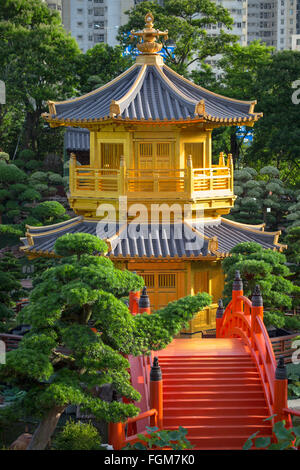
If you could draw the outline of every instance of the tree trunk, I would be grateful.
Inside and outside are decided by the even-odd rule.
[[[28,447],[27,450],[45,450],[56,427],[62,413],[66,407],[64,406],[59,406],[52,408],[41,422],[36,430]]]

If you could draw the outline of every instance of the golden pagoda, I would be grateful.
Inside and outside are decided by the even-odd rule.
[[[153,310],[157,309],[178,298],[201,291],[209,292],[213,298],[213,304],[197,315],[186,332],[190,333],[215,328],[217,301],[222,295],[224,283],[221,261],[238,242],[255,241],[270,249],[281,249],[278,240],[280,232],[270,233],[264,232],[264,225],[252,226],[234,222],[221,217],[229,213],[234,204],[233,169],[231,156],[220,155],[218,166],[212,164],[212,129],[222,126],[244,125],[252,126],[262,114],[254,112],[255,101],[242,101],[215,94],[179,75],[165,64],[159,52],[163,45],[155,41],[159,36],[166,37],[167,33],[153,29],[153,15],[149,13],[145,16],[146,26],[143,31],[131,33],[141,39],[137,47],[141,53],[137,56],[135,64],[118,77],[102,87],[80,97],[60,102],[49,102],[49,113],[42,115],[52,127],[63,126],[90,130],[90,164],[80,164],[75,154],[71,154],[69,170],[69,203],[77,215],[74,219],[53,226],[41,227],[28,227],[23,249],[29,257],[54,255],[53,248],[56,239],[65,233],[84,232],[97,235],[106,240],[109,247],[108,256],[120,267],[135,271],[144,277]],[[114,211],[116,220],[110,216]]]

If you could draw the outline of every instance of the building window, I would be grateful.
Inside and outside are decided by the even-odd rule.
[[[83,14],[83,9],[79,8],[81,9],[77,9],[77,13],[79,14]]]
[[[94,8],[94,16],[104,16],[104,8],[99,7],[95,7],[97,8]]]
[[[204,157],[203,153],[204,153],[203,143],[185,143],[184,145],[185,157],[185,162],[190,154],[192,156],[193,166],[195,168],[203,168],[204,166]]]
[[[104,42],[104,35],[102,34],[98,35],[94,35],[94,41],[95,43],[99,43]]]
[[[101,154],[101,168],[104,169],[119,169],[120,165],[120,159],[121,155],[124,155],[124,151],[123,144],[107,143],[101,143],[101,148],[100,146]],[[104,41],[104,36],[103,39]],[[102,41],[97,41],[100,42]]]
[[[155,284],[155,278],[154,274],[142,274],[143,280],[144,278],[145,286],[148,288],[154,288]]]
[[[83,27],[83,23],[81,22],[77,22],[77,26],[79,27]]]
[[[94,29],[104,29],[104,21],[96,21],[98,22],[94,22]]]
[[[176,287],[176,274],[159,274],[158,279],[159,284],[159,288],[172,288]]]

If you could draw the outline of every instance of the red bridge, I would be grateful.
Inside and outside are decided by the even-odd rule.
[[[261,436],[272,436],[272,427],[275,422],[285,419],[287,427],[291,426],[291,414],[300,416],[299,412],[288,409],[287,402],[287,378],[283,357],[276,363],[272,345],[263,322],[263,302],[258,285],[253,293],[251,301],[243,295],[243,284],[237,271],[233,286],[232,299],[225,311],[220,300],[217,314],[216,339],[175,339],[165,350],[157,352],[158,359],[152,367],[149,381],[150,362],[143,358],[131,358],[133,384],[143,394],[142,402],[137,404],[143,411],[138,417],[128,420],[127,435],[125,435],[125,423],[110,423],[110,442],[116,450],[122,448],[128,443],[133,443],[137,441],[136,431],[146,434],[145,423],[155,425],[160,428],[172,430],[181,426],[188,430],[187,438],[196,449],[241,449],[249,436],[259,430]],[[263,421],[272,416],[271,420]]]

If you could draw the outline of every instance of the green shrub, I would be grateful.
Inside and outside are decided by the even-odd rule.
[[[42,171],[37,171],[31,174],[33,175],[30,176],[30,180],[32,183],[33,184],[38,182],[41,183],[46,183],[48,179],[47,173]]]
[[[18,183],[10,185],[10,190],[14,191],[15,194],[16,192],[16,196],[19,196],[20,193],[26,191],[24,190],[28,189],[28,185],[21,183]]]
[[[129,444],[121,450],[148,450],[153,448],[153,447],[162,449],[167,447],[176,450],[192,449],[193,447],[190,442],[186,438],[187,430],[180,426],[177,430],[160,430],[154,426],[153,428],[147,427],[148,435],[138,434],[138,436],[142,442],[138,442],[132,445]]]
[[[59,222],[64,215],[66,211],[64,207],[59,202],[55,201],[46,201],[37,205],[32,211],[32,216],[36,219],[46,224],[55,223]]]
[[[26,162],[18,158],[19,159],[15,159],[14,162],[14,164],[18,167],[22,169],[26,168],[25,167]]]
[[[47,184],[37,183],[39,184],[34,184],[33,187],[35,190],[42,194],[47,192],[48,191],[48,187]]]
[[[26,161],[34,160],[36,156],[34,151],[33,151],[29,149],[25,149],[20,152],[19,151],[18,157],[23,160]]]
[[[93,255],[95,252],[106,253],[108,249],[106,243],[102,240],[90,234],[84,233],[76,233],[74,234],[67,234],[63,235],[56,240],[55,247],[55,253],[60,256],[66,257],[71,256],[74,252],[74,248],[76,248],[76,252],[78,256],[84,255]]]
[[[27,175],[15,165],[13,164],[7,164],[3,162],[0,162],[0,183],[5,183],[3,184],[7,185],[11,183],[23,182],[27,180]]]
[[[36,170],[40,168],[41,168],[42,165],[41,162],[35,160],[31,160],[25,164],[25,168],[28,170],[32,170],[30,171]]]
[[[19,194],[19,199],[25,201],[31,201],[31,202],[40,200],[41,198],[41,196],[39,192],[34,189],[30,188],[29,188],[24,191],[20,196]]]
[[[50,186],[48,187],[48,191],[47,191],[49,196],[54,196],[57,192],[57,188],[54,186]]]
[[[15,210],[11,210],[7,211],[5,215],[8,218],[6,219],[12,220],[16,217],[18,217],[21,213],[21,211],[16,209]]]
[[[65,424],[63,429],[57,436],[53,441],[53,448],[56,450],[101,450],[101,438],[96,428],[90,423],[75,422],[71,420]]]
[[[276,437],[277,442],[272,442],[272,439],[269,437],[257,437],[260,431],[256,432],[249,437],[243,447],[243,450],[249,450],[253,448],[259,449],[270,450],[296,450],[300,443],[300,426],[295,426],[288,429],[285,427],[287,422],[283,421],[278,421],[273,427],[273,433]],[[267,421],[271,419],[271,417],[264,420]]]
[[[0,248],[13,245],[19,243],[19,239],[24,235],[23,231],[18,228],[18,226],[10,225],[5,225],[1,224],[0,227]]]
[[[10,200],[6,203],[6,209],[9,210],[18,210],[19,208],[19,204],[17,202]]]
[[[63,179],[61,175],[56,173],[50,172],[48,172],[48,179],[51,184],[56,185],[61,185],[63,183]]]

